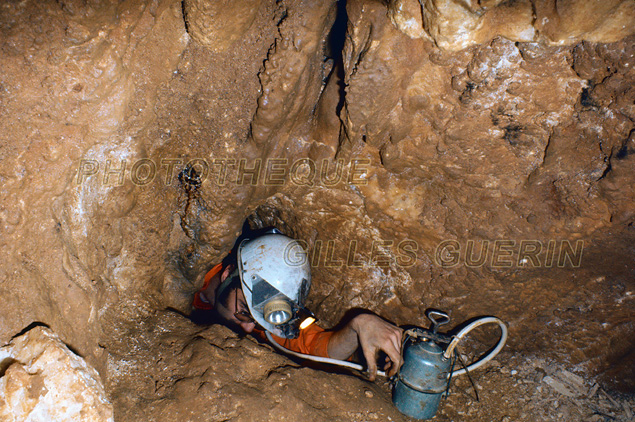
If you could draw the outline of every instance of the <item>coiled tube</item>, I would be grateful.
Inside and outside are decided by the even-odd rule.
[[[448,346],[444,353],[445,358],[450,358],[459,342],[471,331],[479,326],[491,323],[496,323],[501,328],[501,336],[497,344],[492,351],[478,361],[473,363],[466,368],[460,369],[447,376],[458,376],[477,369],[495,357],[501,351],[505,344],[508,336],[508,331],[506,326],[499,318],[493,317],[483,317],[477,319],[462,329],[453,339]],[[296,352],[288,349],[276,342],[267,330],[265,334],[270,343],[278,350],[291,356],[323,363],[332,364],[361,371],[365,370],[362,365],[351,362],[330,358],[315,356]],[[385,371],[377,371],[378,375],[386,377]]]

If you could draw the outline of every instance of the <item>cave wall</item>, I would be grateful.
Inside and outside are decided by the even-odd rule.
[[[510,323],[510,348],[520,353],[544,355],[604,376],[604,381],[623,386],[632,367],[632,319],[635,134],[634,47],[632,2],[468,2],[351,1],[213,2],[159,0],[144,2],[56,1],[3,2],[0,78],[0,213],[5,261],[0,269],[0,341],[2,345],[34,320],[45,323],[108,378],[113,358],[135,350],[134,329],[140,320],[167,308],[186,314],[192,293],[201,285],[204,272],[228,252],[247,217],[254,227],[278,225],[288,234],[306,241],[315,265],[310,303],[326,326],[334,325],[350,306],[368,308],[398,323],[426,324],[421,314],[428,306],[449,310],[456,322],[481,314],[495,314]],[[542,245],[538,265],[517,262],[522,240]],[[472,240],[475,253],[488,240],[489,259],[481,265],[466,264],[465,251]],[[578,266],[575,257],[557,266],[563,241],[574,247],[582,240],[585,248]],[[496,240],[512,251],[500,265],[491,262]],[[444,240],[460,246],[459,262],[453,266],[452,249],[438,249]],[[558,245],[557,259],[547,266],[549,240]],[[457,6],[466,15],[456,19]]]
[[[69,344],[85,355],[104,360],[103,350],[98,344],[112,304],[120,305],[117,315],[131,303],[130,309],[143,308],[158,292],[155,275],[162,273],[156,263],[164,261],[165,252],[149,245],[166,243],[167,232],[135,229],[157,212],[159,228],[168,224],[171,215],[158,211],[165,193],[152,199],[157,208],[149,207],[145,212],[143,195],[129,179],[120,182],[117,174],[91,185],[77,175],[82,162],[112,163],[111,169],[121,168],[121,161],[145,156],[154,114],[158,87],[169,79],[188,41],[179,4],[175,2],[45,2],[2,2],[2,136],[0,171],[2,182],[2,243],[6,258],[2,266],[1,285],[3,308],[0,326],[0,337],[5,341],[35,320],[48,324]],[[137,294],[144,295],[144,300],[133,304],[126,299]]]

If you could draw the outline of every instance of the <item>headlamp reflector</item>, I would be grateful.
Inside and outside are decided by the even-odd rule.
[[[276,325],[280,325],[284,324],[290,320],[292,316],[292,310],[291,306],[288,301],[281,299],[276,300],[272,300],[266,303],[264,307],[263,313],[265,320],[271,324]]]

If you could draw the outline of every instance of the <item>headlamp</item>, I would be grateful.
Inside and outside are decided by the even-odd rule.
[[[291,319],[292,315],[292,309],[291,304],[287,301],[283,299],[275,299],[268,302],[264,305],[263,314],[266,321],[276,326],[281,325],[287,323]]]
[[[307,317],[307,318],[303,320],[299,327],[300,329],[301,330],[302,330],[308,327],[316,321],[317,320],[313,317]]]
[[[301,330],[305,329],[311,325],[317,320],[313,313],[308,309],[303,307],[298,312],[298,316],[297,314],[298,321],[301,321],[299,325],[299,329]]]
[[[303,245],[297,241],[280,234],[267,234],[253,239],[242,241],[238,248],[237,255],[238,268],[242,287],[248,308],[255,321],[264,329],[279,337],[290,339],[297,338],[300,332],[300,325],[307,328],[315,319],[306,320],[311,314],[303,310],[305,301],[308,295],[311,283],[309,259],[294,259],[302,256],[306,258]],[[292,251],[294,256],[288,256]]]
[[[280,326],[290,322],[293,318],[293,323],[301,330],[305,329],[316,321],[316,319],[312,312],[306,308],[300,308],[293,316],[293,307],[286,299],[275,299],[268,302],[264,305],[263,314],[266,321],[276,326]]]

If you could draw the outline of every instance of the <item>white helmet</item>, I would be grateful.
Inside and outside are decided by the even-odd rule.
[[[280,337],[289,338],[296,338],[299,332],[298,326],[307,310],[303,306],[309,292],[311,283],[310,266],[306,252],[299,242],[281,234],[266,234],[255,239],[243,241],[238,247],[237,260],[242,289],[252,316],[266,330]]]

